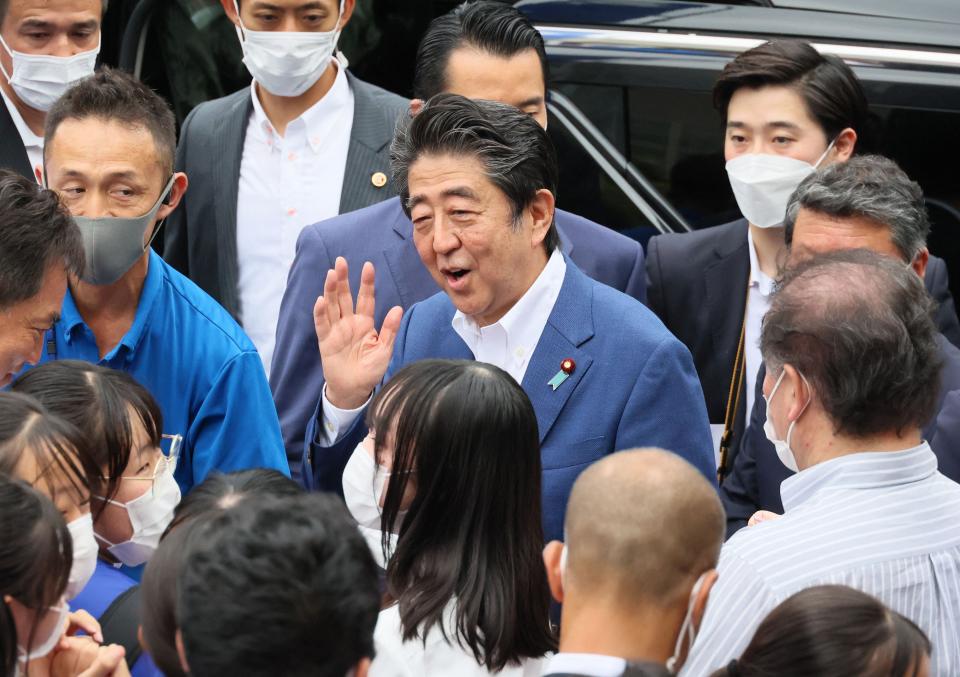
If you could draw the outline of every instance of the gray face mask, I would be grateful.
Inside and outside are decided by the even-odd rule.
[[[80,216],[73,217],[81,233],[86,259],[86,267],[81,279],[85,282],[95,285],[108,285],[117,281],[131,268],[147,249],[161,227],[159,223],[145,246],[143,242],[144,232],[152,223],[163,201],[168,195],[174,182],[172,175],[153,207],[144,215],[132,218],[114,217],[91,218]]]

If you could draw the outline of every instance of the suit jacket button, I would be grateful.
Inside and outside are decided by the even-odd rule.
[[[387,176],[382,172],[378,171],[371,175],[371,182],[373,186],[377,188],[381,188],[385,186],[387,182]]]

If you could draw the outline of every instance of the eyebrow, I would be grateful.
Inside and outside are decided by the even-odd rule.
[[[105,178],[109,180],[139,180],[139,177],[135,171],[131,170],[124,170],[108,173]],[[61,178],[87,178],[86,174],[79,170],[71,169],[66,169],[61,174]]]
[[[458,197],[476,201],[478,198],[475,192],[465,186],[461,186],[444,190],[441,194],[442,198]],[[427,197],[423,194],[419,194],[411,197],[407,200],[407,208],[411,210],[421,203],[427,201]]]
[[[766,130],[775,129],[788,129],[797,131],[801,131],[801,127],[795,123],[787,121],[773,121],[762,125],[762,129]],[[736,120],[727,122],[727,129],[749,129],[751,126]]]
[[[277,11],[281,11],[285,8],[266,2],[258,1],[253,3],[253,10],[262,9]],[[294,8],[294,11],[317,10],[327,9],[321,2],[315,1]]]
[[[58,28],[57,24],[47,20],[32,18],[24,20],[20,25],[19,30],[30,29],[39,29],[54,30]],[[94,30],[98,28],[99,22],[95,19],[89,19],[84,21],[75,22],[69,25],[69,30],[89,29]]]
[[[520,102],[517,108],[522,109],[531,106],[538,106],[543,104],[544,100],[543,96],[535,96]]]

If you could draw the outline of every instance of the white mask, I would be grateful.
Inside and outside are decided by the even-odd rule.
[[[340,28],[344,7],[344,0],[340,0],[340,13],[335,29],[324,32],[253,31],[246,28],[240,19],[240,26],[237,30],[244,56],[242,61],[258,84],[274,95],[284,97],[294,97],[302,94],[315,84],[328,66],[336,48],[340,33]],[[240,14],[237,0],[233,1],[239,19]]]
[[[665,667],[672,674],[676,674],[681,667],[678,663],[685,637],[689,640],[687,646],[688,653],[692,648],[696,639],[697,631],[693,624],[693,610],[699,593],[708,572],[704,572],[698,579],[691,590],[686,614],[680,628],[672,656],[666,662]]]
[[[50,620],[43,618],[40,622],[37,632],[36,641],[29,646],[29,651],[17,642],[18,663],[24,663],[42,658],[51,653],[60,641],[67,628],[69,606],[64,601],[60,606],[50,607],[48,611],[55,611],[57,615]],[[48,629],[49,635],[43,636],[43,629]]]
[[[770,407],[771,402],[784,378],[786,372],[783,369],[774,386],[766,400],[766,418],[763,429],[767,438],[774,446],[778,457],[783,465],[795,473],[800,471],[793,451],[790,445],[792,433],[800,415],[790,423],[787,430],[786,439],[782,440],[778,438],[771,418]],[[809,403],[809,399],[800,412],[801,416]],[[806,379],[801,373],[800,375],[806,384]]]
[[[12,74],[6,72],[0,63],[0,69],[14,91],[22,101],[33,109],[45,112],[72,86],[81,80],[93,74],[100,47],[100,41],[95,49],[82,52],[70,57],[28,54],[12,50],[0,36],[0,44],[11,57],[13,68]]]
[[[387,470],[377,464],[361,443],[357,445],[343,471],[342,482],[345,502],[350,513],[361,527],[380,530],[382,526],[380,501],[384,494],[385,487],[390,474]]]
[[[73,560],[65,595],[68,599],[72,599],[80,593],[92,577],[96,566],[99,549],[95,538],[92,515],[88,513],[67,524],[72,541]]]
[[[804,178],[815,171],[835,143],[835,138],[814,165],[787,156],[766,154],[743,154],[726,162],[726,171],[739,209],[748,222],[762,228],[780,227],[783,223],[789,199]]]
[[[108,552],[124,565],[134,567],[146,563],[158,547],[161,535],[172,520],[175,507],[180,502],[181,491],[174,477],[177,457],[164,463],[153,481],[152,490],[148,490],[141,496],[127,503],[123,503],[98,497],[107,502],[122,507],[127,511],[133,531],[132,537],[123,543],[112,544],[97,533],[96,537],[108,545]]]

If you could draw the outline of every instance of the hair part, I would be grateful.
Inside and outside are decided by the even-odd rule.
[[[519,227],[524,210],[532,204],[539,190],[545,189],[557,196],[558,167],[555,149],[545,131],[528,115],[509,105],[498,102],[475,100],[452,94],[439,94],[428,101],[421,112],[405,123],[399,123],[391,149],[392,174],[397,184],[404,211],[409,217],[409,172],[414,163],[425,156],[474,157],[484,168],[486,177],[504,194],[511,207],[514,228]],[[560,245],[555,222],[550,227],[543,243],[548,254]]]
[[[906,262],[911,262],[926,245],[930,227],[922,189],[893,161],[880,155],[864,155],[851,158],[848,162],[834,163],[813,173],[803,180],[790,198],[784,223],[786,245],[791,247],[797,217],[801,208],[834,219],[865,218],[890,231],[890,238]]]
[[[85,267],[85,256],[80,232],[69,213],[62,204],[57,194],[12,171],[0,169],[0,312],[38,295],[50,266],[62,266],[68,274],[81,275]]]
[[[862,248],[821,254],[789,268],[763,320],[760,350],[769,373],[775,377],[787,363],[804,375],[837,434],[863,437],[920,428],[932,418],[936,407],[943,361],[933,320],[934,304],[918,275],[898,261]]]

